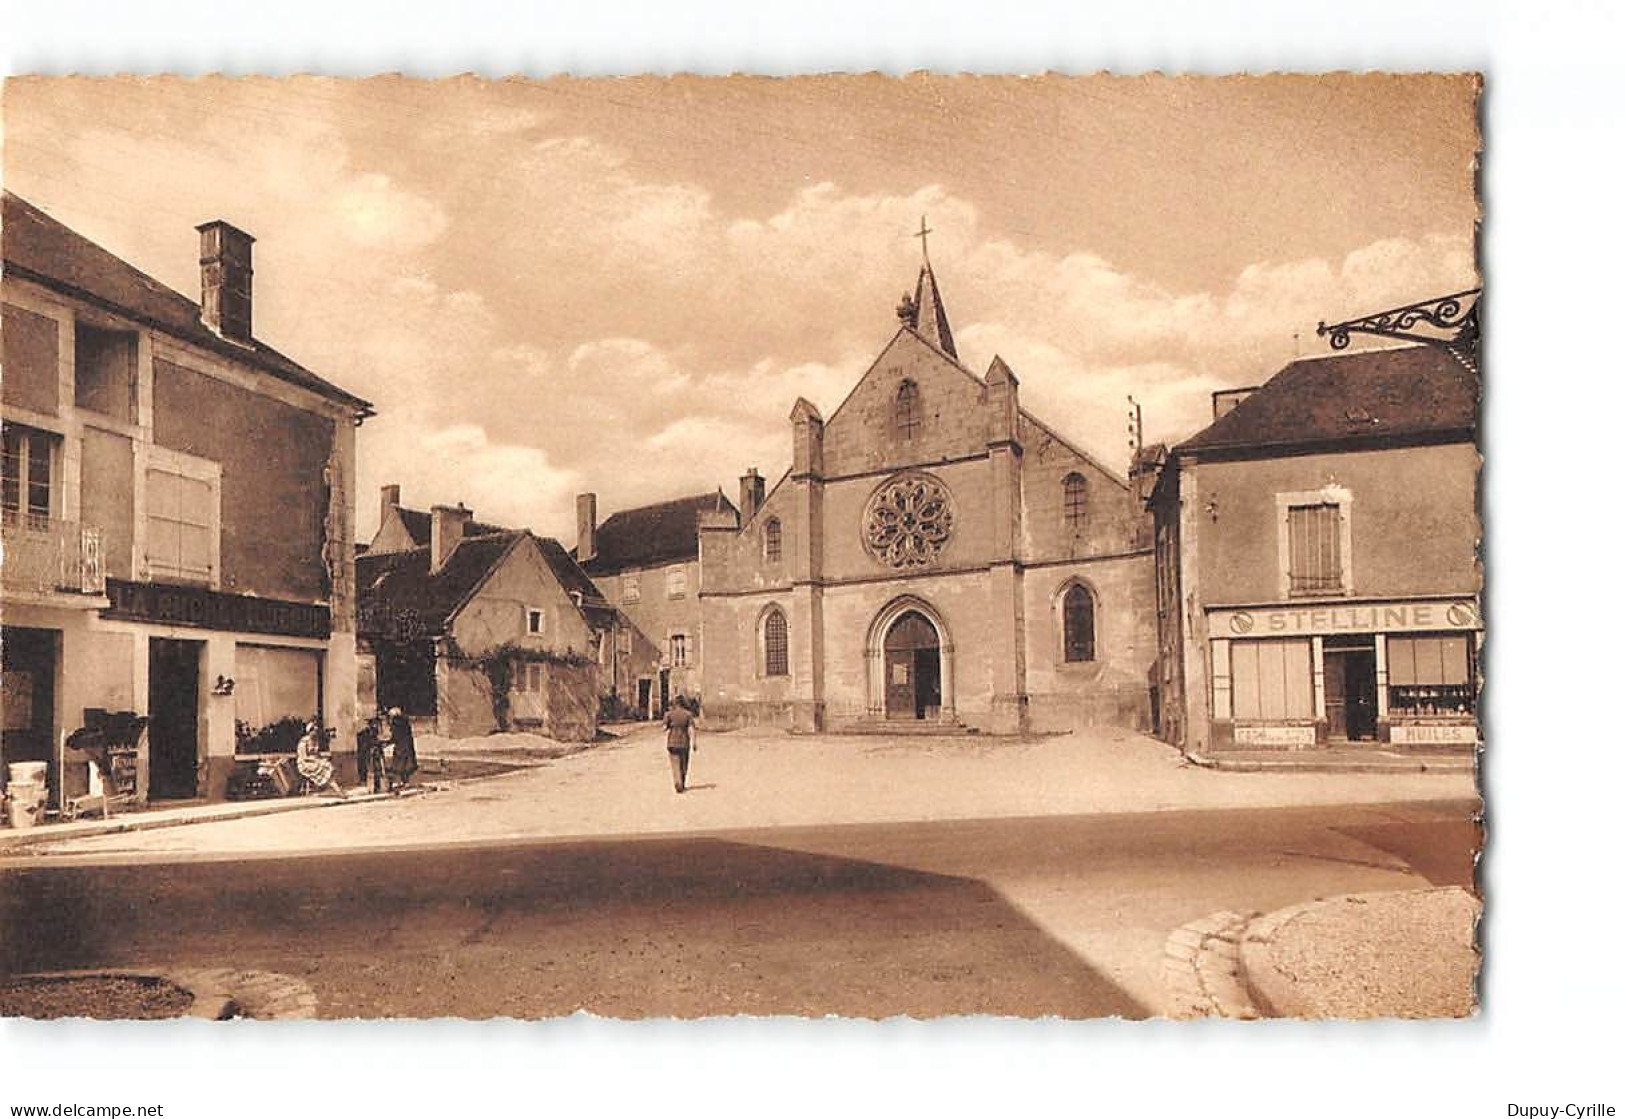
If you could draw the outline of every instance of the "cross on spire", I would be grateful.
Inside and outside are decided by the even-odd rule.
[[[930,232],[934,232],[927,226],[925,216],[922,215],[920,223],[920,231],[912,235],[921,239],[922,257],[925,265],[929,267],[929,260],[927,238]]]

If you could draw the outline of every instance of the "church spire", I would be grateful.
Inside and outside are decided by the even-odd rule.
[[[945,353],[957,360],[957,353],[941,296],[929,261],[927,238],[931,231],[922,215],[920,230],[915,235],[921,239],[922,266],[912,300],[906,297],[898,309],[901,320]]]

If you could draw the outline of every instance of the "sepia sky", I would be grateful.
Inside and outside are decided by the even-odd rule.
[[[1475,81],[1461,77],[1334,76],[1326,79],[642,79],[530,82],[367,80],[10,79],[3,94],[4,185],[182,293],[197,298],[196,223],[223,217],[255,235],[255,334],[379,408],[359,433],[358,537],[371,537],[380,483],[401,482],[408,505],[463,501],[481,516],[574,540],[573,494],[595,489],[602,512],[722,485],[734,497],[737,475],[755,465],[774,482],[789,462],[789,409],[804,394],[829,414],[898,327],[893,309],[919,269],[921,215],[962,360],[980,374],[997,352],[1019,374],[1024,404],[1117,469],[1126,467],[1125,394],[1143,402],[1148,440],[1180,438],[1203,426],[1212,389],[1263,381],[1296,354],[1327,353],[1314,324],[1473,286]]]

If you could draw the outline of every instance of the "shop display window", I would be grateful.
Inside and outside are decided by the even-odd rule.
[[[240,644],[237,649],[235,679],[237,754],[293,753],[306,722],[320,714],[322,654],[314,650]]]
[[[1313,720],[1314,714],[1311,644],[1303,640],[1251,640],[1234,642],[1231,647],[1233,714],[1237,720]]]
[[[1461,633],[1433,636],[1391,636],[1387,638],[1388,702],[1390,715],[1406,716],[1447,715],[1465,715],[1474,712],[1475,690],[1470,637]]]

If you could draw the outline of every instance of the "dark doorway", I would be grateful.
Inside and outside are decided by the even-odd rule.
[[[653,682],[647,678],[642,678],[637,681],[638,705],[638,713],[640,718],[649,718],[652,714],[651,708],[652,686]]]
[[[154,638],[149,641],[149,797],[153,799],[191,798],[197,795],[199,708],[199,670],[202,645],[198,642]]]
[[[429,718],[437,713],[436,661],[433,644],[427,641],[409,642],[380,642],[375,645],[376,667],[376,696],[378,709],[386,711],[393,707],[400,707],[405,715]]]
[[[54,791],[56,786],[53,743],[55,739],[55,682],[59,636],[58,631],[6,626],[0,634],[3,652],[3,730],[3,753],[5,762],[49,762],[48,787]]]
[[[660,707],[659,714],[663,714],[669,709],[670,697],[670,674],[668,669],[661,669],[659,673],[659,691]]]
[[[1377,731],[1375,651],[1373,647],[1328,647],[1324,651],[1324,686],[1329,738],[1335,740],[1358,741],[1375,740]]]
[[[894,622],[884,640],[884,669],[886,676],[886,717],[892,719],[924,719],[938,717],[941,703],[941,658],[936,629],[923,615],[909,610]]]

